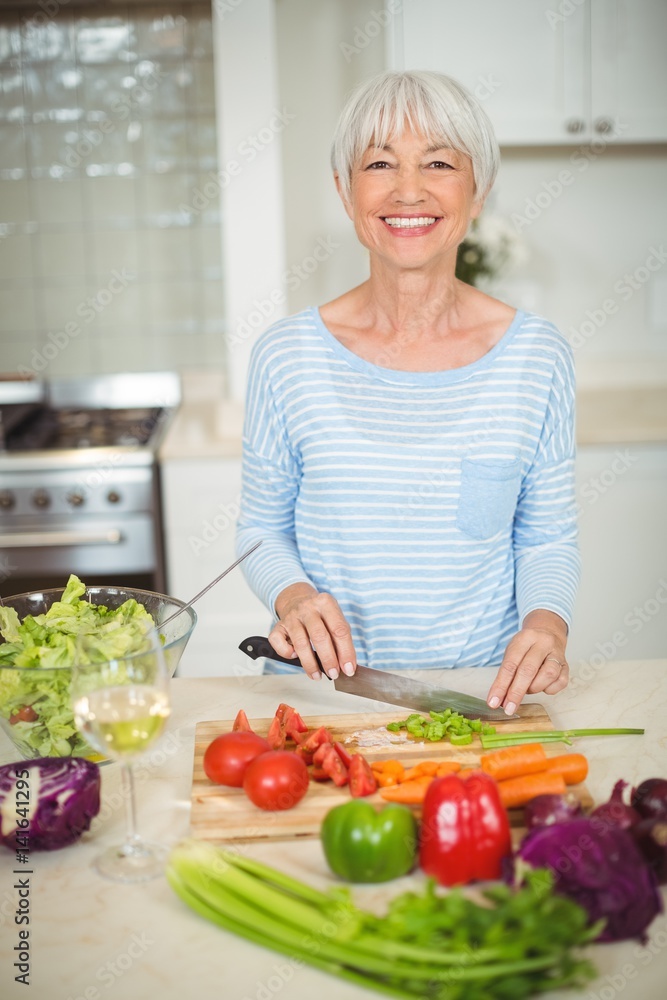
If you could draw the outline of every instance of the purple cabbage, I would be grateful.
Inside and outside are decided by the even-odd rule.
[[[54,758],[49,757],[27,760],[0,766],[0,842],[9,849],[17,851],[54,850],[71,844],[87,830],[100,808],[100,772],[97,763],[77,757]]]
[[[617,941],[634,938],[644,941],[646,929],[657,914],[662,913],[663,906],[654,875],[642,857],[630,833],[615,826],[590,819],[575,819],[535,829],[527,834],[519,848],[519,858],[534,868],[548,867],[555,875],[555,890],[573,900],[586,909],[592,924],[603,918],[606,922],[598,941]]]

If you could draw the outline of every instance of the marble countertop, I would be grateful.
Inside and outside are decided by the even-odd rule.
[[[588,386],[577,391],[577,444],[584,445],[667,443],[667,384],[629,387]],[[243,415],[243,405],[206,392],[198,392],[192,385],[173,421],[160,450],[160,460],[240,458]]]
[[[33,1000],[177,1000],[189,995],[201,1000],[363,1000],[375,995],[228,934],[186,909],[162,877],[135,887],[105,882],[91,869],[91,861],[102,848],[123,838],[124,816],[117,763],[102,767],[102,809],[89,832],[76,844],[59,851],[32,854],[30,893],[31,976],[29,989],[13,981],[18,928],[14,923],[17,896],[12,853],[2,850],[0,869],[0,995],[6,1000],[29,997]],[[250,717],[271,716],[282,699],[294,704],[303,714],[372,712],[374,704],[298,676],[177,679],[172,684],[172,715],[163,740],[136,765],[139,830],[146,836],[171,845],[188,834],[195,723],[204,719],[231,719],[242,706]],[[643,726],[647,731],[643,737],[587,738],[584,749],[591,763],[588,785],[596,802],[608,798],[617,777],[633,783],[667,773],[667,660],[636,662],[608,662],[597,668],[583,666],[566,691],[551,699],[545,696],[528,698],[545,704],[556,727]],[[663,1000],[667,978],[667,920],[663,914],[653,922],[646,949],[633,942],[593,947],[590,954],[601,975],[586,991],[548,994],[553,997],[587,1000],[624,995],[630,1000]],[[318,839],[258,844],[242,849],[321,888],[331,884]],[[422,878],[417,874],[380,886],[355,886],[354,898],[361,906],[382,903]],[[456,688],[483,698],[496,671],[487,668],[456,671]],[[0,732],[0,763],[15,760],[13,748],[5,734]],[[452,673],[443,671],[428,677],[452,686]]]

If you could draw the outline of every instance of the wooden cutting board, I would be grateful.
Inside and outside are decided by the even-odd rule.
[[[289,839],[318,836],[322,820],[331,807],[351,799],[348,787],[338,788],[331,782],[323,783],[312,781],[305,797],[291,810],[268,812],[255,807],[241,789],[213,784],[203,772],[203,756],[207,746],[215,737],[232,730],[233,720],[199,722],[196,727],[191,812],[191,832],[193,836],[212,841],[271,839]],[[303,717],[309,729],[325,725],[349,752],[361,751],[368,761],[396,758],[407,764],[415,764],[425,759],[456,760],[464,767],[478,766],[483,751],[478,737],[474,737],[473,745],[455,748],[447,741],[431,743],[411,740],[379,746],[367,746],[367,740],[396,735],[382,729],[387,723],[405,718],[409,711],[400,708],[392,712]],[[496,723],[497,730],[509,733],[533,730],[551,730],[555,728],[545,709],[540,704],[528,704],[518,708],[519,720]],[[585,784],[570,787],[584,807],[589,809],[594,803]],[[251,727],[260,735],[267,735],[271,719],[250,720]],[[547,756],[556,756],[568,750],[562,743],[544,745]],[[509,814],[514,826],[521,826],[521,809]],[[367,798],[369,802],[384,804],[379,792]]]

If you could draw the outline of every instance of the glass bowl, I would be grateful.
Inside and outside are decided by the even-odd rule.
[[[67,667],[22,667],[3,664],[0,668],[0,725],[24,758],[74,755],[100,761],[100,755],[87,745],[75,727],[70,698],[71,670]],[[145,607],[156,623],[158,631],[163,637],[163,649],[169,674],[173,677],[197,620],[196,612],[190,607],[161,630],[160,623],[185,605],[183,601],[150,591],[112,586],[92,586],[87,588],[82,599],[114,609],[130,599],[134,599]],[[28,615],[44,614],[63,594],[62,587],[13,596],[3,600],[4,605],[15,609],[21,621]],[[11,723],[8,718],[18,710],[17,697],[25,690],[30,710],[24,713],[27,717]]]

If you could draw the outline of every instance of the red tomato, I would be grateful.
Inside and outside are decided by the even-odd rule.
[[[252,732],[247,716],[244,710],[240,709],[233,723],[233,731],[247,731]]]
[[[293,752],[289,751],[274,750],[260,755],[249,764],[243,777],[243,788],[253,804],[262,809],[272,811],[290,809],[302,799],[308,789],[309,779],[307,768],[303,760]]]
[[[332,744],[333,742],[331,734],[326,728],[322,726],[308,734],[306,738],[300,745],[308,752],[314,752],[321,744],[326,743]]]
[[[238,731],[224,734],[215,738],[206,749],[203,760],[204,772],[210,780],[216,783],[234,787],[242,787],[245,769],[254,758],[270,750],[267,740],[253,732]]]
[[[14,725],[20,722],[33,722],[37,720],[38,716],[34,709],[30,706],[26,705],[14,712],[9,719],[10,724]]]
[[[285,745],[285,735],[278,716],[275,716],[271,722],[267,736],[267,741],[271,749],[278,750],[284,749]]]
[[[377,781],[366,759],[359,753],[352,755],[349,771],[349,780],[350,790],[352,797],[364,797],[374,793],[377,789]]]

